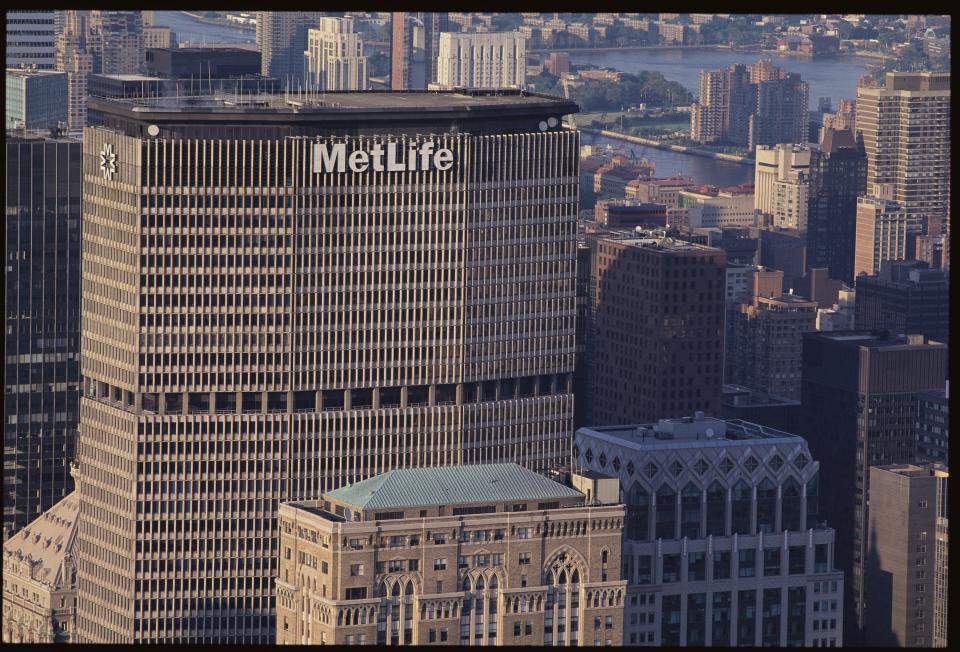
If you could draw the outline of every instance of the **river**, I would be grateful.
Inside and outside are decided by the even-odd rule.
[[[735,51],[724,49],[686,49],[678,48],[662,50],[626,50],[618,51],[570,52],[570,62],[577,64],[591,64],[631,73],[647,70],[661,72],[666,79],[678,82],[697,96],[699,92],[699,74],[701,69],[714,69],[727,67],[734,64],[751,64],[762,58],[772,60],[774,64],[790,72],[797,72],[810,86],[810,109],[817,109],[819,97],[830,97],[835,108],[839,99],[855,97],[857,79],[870,71],[866,66],[872,60],[850,56],[811,59],[795,56]]]
[[[179,11],[156,11],[156,24],[170,27],[180,42],[203,43],[255,43],[255,34],[253,30],[236,28],[225,25],[212,24],[199,21]]]

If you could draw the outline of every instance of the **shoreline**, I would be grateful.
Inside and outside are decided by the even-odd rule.
[[[242,31],[255,31],[257,27],[232,22],[224,20],[214,19],[203,16],[184,10],[179,11],[190,18],[202,23],[225,27],[233,28]]]
[[[686,146],[672,145],[641,137],[608,130],[598,130],[590,128],[581,128],[580,131],[646,146],[661,150],[687,154],[717,160],[751,166],[755,165],[755,159],[749,157],[710,151]]]

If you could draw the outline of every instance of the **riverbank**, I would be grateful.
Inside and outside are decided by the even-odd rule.
[[[587,128],[581,128],[582,132],[604,136],[610,138],[638,144],[658,149],[718,160],[735,163],[747,166],[754,166],[756,160],[750,157],[709,151],[691,147],[662,143],[658,141],[637,136],[633,136],[610,130],[598,130]]]
[[[553,52],[613,52],[636,51],[658,51],[681,50],[731,50],[731,46],[725,45],[711,44],[709,45],[667,45],[645,46],[625,46],[619,47],[615,46],[558,48],[538,49],[526,50],[527,54],[549,54]]]
[[[246,31],[255,31],[256,27],[251,25],[236,23],[222,19],[214,19],[191,12],[182,10],[179,12],[199,22],[220,26],[233,28]]]

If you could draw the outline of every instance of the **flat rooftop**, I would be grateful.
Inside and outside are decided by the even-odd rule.
[[[199,111],[219,114],[294,113],[340,113],[346,111],[371,112],[407,112],[498,109],[513,107],[523,107],[551,109],[560,114],[575,113],[578,109],[574,102],[558,97],[524,92],[513,89],[473,89],[461,91],[352,91],[275,94],[211,95],[185,97],[115,98],[104,100],[140,113]]]
[[[864,346],[875,348],[901,346],[912,346],[945,347],[943,343],[928,339],[921,335],[908,335],[904,336],[892,335],[886,331],[866,331],[849,330],[847,331],[812,331],[808,333],[804,333],[804,337],[813,337],[825,339],[855,347]]]
[[[577,433],[629,448],[640,450],[683,448],[701,448],[710,446],[755,445],[759,443],[772,443],[777,440],[794,442],[802,437],[769,427],[737,419],[723,419],[699,416],[660,420],[656,423],[588,428],[580,428]]]
[[[326,494],[327,498],[361,509],[378,509],[542,499],[580,497],[580,492],[514,463],[402,469],[394,470],[335,490]]]

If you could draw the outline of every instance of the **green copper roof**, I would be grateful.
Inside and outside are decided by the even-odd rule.
[[[583,495],[577,491],[514,463],[405,469],[394,470],[333,491],[328,494],[334,500],[363,509],[377,509],[503,501],[575,497]]]

